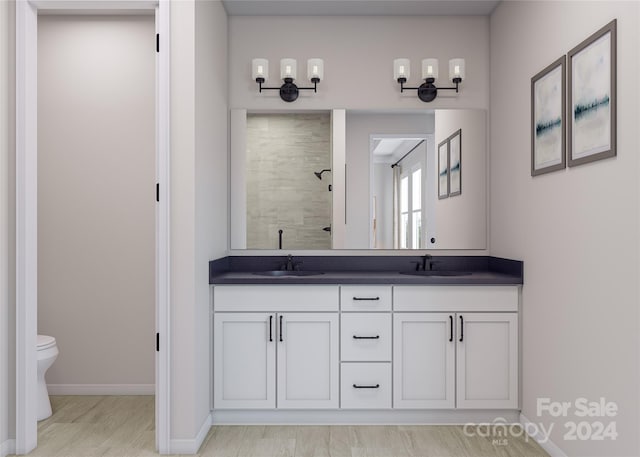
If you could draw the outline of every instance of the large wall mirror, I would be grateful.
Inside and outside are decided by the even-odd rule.
[[[486,114],[484,110],[462,110],[378,111],[249,112],[240,109],[231,111],[231,249],[306,250],[347,249],[403,249],[486,250],[487,227],[487,165]]]

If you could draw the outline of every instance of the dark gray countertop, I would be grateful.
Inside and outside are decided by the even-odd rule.
[[[294,263],[299,263],[298,268],[305,271],[324,272],[318,275],[293,277],[289,276],[279,277],[259,276],[255,272],[279,270],[287,257],[261,256],[227,257],[210,262],[209,269],[210,284],[394,284],[417,285],[518,285],[523,284],[523,265],[520,261],[484,256],[433,256],[433,270],[465,272],[469,274],[458,276],[417,276],[399,273],[414,271],[416,262],[422,259],[417,256],[306,256],[294,257]]]

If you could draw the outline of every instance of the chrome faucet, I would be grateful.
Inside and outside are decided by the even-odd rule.
[[[421,261],[417,262],[416,265],[416,271],[431,271],[433,265],[432,260],[432,256],[428,254],[424,254],[426,255],[422,256]]]

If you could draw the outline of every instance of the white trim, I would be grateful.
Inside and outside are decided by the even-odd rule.
[[[156,211],[156,330],[160,335],[159,350],[156,354],[156,396],[155,400],[156,412],[156,450],[162,454],[169,453],[170,443],[170,375],[171,371],[170,354],[170,245],[170,136],[170,0],[161,0],[156,10],[156,24],[160,48],[156,61],[157,68],[156,75],[157,80],[156,111],[156,137],[157,141],[156,160],[156,179],[159,186],[159,200]]]
[[[49,395],[155,395],[155,384],[48,384],[47,387]]]
[[[532,438],[552,457],[567,457],[567,455],[553,442],[549,439],[544,439],[547,437],[543,437],[538,433],[528,435]],[[539,432],[539,428],[534,424],[525,416],[521,413],[519,422],[527,433],[532,432]]]
[[[347,169],[346,156],[346,109],[333,109],[331,112],[331,156],[332,190],[331,249],[340,249],[345,248],[347,232],[347,209],[346,205],[347,195],[347,178],[346,173]]]
[[[15,440],[11,439],[8,439],[0,444],[0,457],[6,457],[7,455],[14,454],[15,452]]]
[[[62,10],[66,14],[67,12],[88,11],[98,12],[116,10],[153,10],[157,4],[157,0],[29,0],[37,9],[47,11],[58,11]]]
[[[170,442],[170,454],[197,454],[209,431],[212,424],[212,416],[210,413],[205,419],[198,433],[194,439],[172,439]]]
[[[247,223],[246,218],[247,213],[246,208],[246,175],[247,125],[247,109],[231,109],[230,114],[230,178],[229,182],[230,190],[229,194],[230,216],[229,242],[231,247],[235,249],[246,249],[247,231],[246,227]]]
[[[37,446],[37,361],[36,346],[37,324],[37,9],[28,1],[16,2],[16,453],[27,454]]]
[[[415,424],[430,424],[435,425],[444,424],[489,423],[500,418],[509,423],[518,423],[519,416],[516,410],[396,410],[213,410],[212,415],[212,425],[305,425],[309,424],[320,425],[364,425],[377,424],[392,425]]]
[[[160,184],[160,201],[157,207],[156,243],[156,329],[161,335],[159,352],[156,358],[156,443],[159,453],[168,453],[170,438],[170,340],[169,285],[170,281],[169,244],[169,131],[170,127],[169,44],[170,21],[168,0],[26,0],[16,2],[16,444],[16,453],[22,454],[28,453],[37,446],[37,361],[36,346],[37,324],[37,22],[38,10],[72,13],[87,10],[106,12],[147,9],[156,12],[161,49],[157,61],[157,107],[156,111],[157,149],[156,153],[157,179]]]

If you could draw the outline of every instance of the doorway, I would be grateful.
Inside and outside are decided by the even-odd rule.
[[[102,369],[104,382],[98,383],[90,376],[70,386],[63,381],[57,388],[63,389],[112,389],[112,393],[155,393],[156,449],[166,453],[169,447],[168,338],[160,343],[155,336],[159,333],[168,336],[168,156],[169,108],[168,3],[128,2],[124,11],[122,3],[100,2],[24,2],[17,3],[16,20],[17,75],[16,82],[17,163],[16,184],[17,241],[16,406],[16,452],[21,454],[30,452],[37,444],[36,397],[36,336],[38,328],[38,302],[44,311],[40,324],[60,332],[61,342],[75,333],[102,340],[98,350],[89,344],[80,349],[79,365],[95,363],[81,375]],[[113,37],[103,43],[81,40],[76,45],[85,46],[82,62],[66,75],[42,75],[49,84],[57,77],[67,79],[66,110],[57,115],[50,109],[65,100],[64,94],[38,84],[37,74],[39,25],[50,28],[53,23],[68,21],[60,30],[67,30],[93,20],[92,31],[101,27],[115,11],[112,19],[128,25],[141,22],[148,38],[149,60],[143,122],[121,122],[129,113],[117,112],[118,96],[133,102],[138,93],[122,94],[116,88],[118,82],[131,85],[131,73],[103,68],[101,85],[90,88],[82,82],[83,71],[96,70],[105,62]],[[127,274],[122,266],[117,266],[119,248],[133,250],[136,243],[131,240],[138,224],[135,202],[126,202],[132,187],[124,186],[125,176],[130,186],[137,186],[151,204],[143,210],[146,241],[143,257],[153,259],[145,266],[137,264],[139,275]],[[62,310],[53,305],[57,287],[74,293],[75,308]],[[113,264],[102,273],[104,280],[77,275],[100,265],[92,262],[98,253]],[[137,366],[139,357],[126,351],[127,341],[131,346],[145,345],[145,362]],[[52,372],[55,379],[71,379],[72,365],[62,363],[58,373]],[[73,13],[75,17],[65,16],[37,17],[49,9]],[[81,104],[99,96],[114,103],[96,104],[93,110]],[[153,290],[145,299],[141,297],[136,278]],[[145,320],[145,328],[138,334],[126,321]],[[120,382],[107,371],[129,373],[131,382]],[[122,292],[112,295],[108,282],[117,278]],[[101,314],[109,303],[114,311],[120,305],[121,316]],[[110,124],[122,126],[121,132],[106,134]],[[136,129],[145,131],[146,147],[136,135]],[[148,166],[144,178],[137,182],[136,173]],[[106,332],[90,328],[99,320]],[[123,347],[108,347],[117,340],[125,340]],[[154,53],[156,46],[164,45],[167,53]],[[43,194],[52,188],[60,191],[57,195]],[[57,178],[70,171],[74,179]],[[131,306],[132,301],[146,302],[146,306]],[[66,348],[76,344],[59,345],[61,354]],[[106,239],[96,239],[98,233],[107,234]],[[65,204],[47,205],[47,200]],[[38,298],[39,286],[46,292]],[[51,43],[39,43],[44,50]],[[37,192],[39,177],[43,188]],[[53,268],[59,258],[59,271]],[[122,69],[130,67],[124,59]],[[50,141],[57,136],[65,141]],[[56,101],[45,99],[51,94]],[[93,305],[93,314],[86,312]]]

